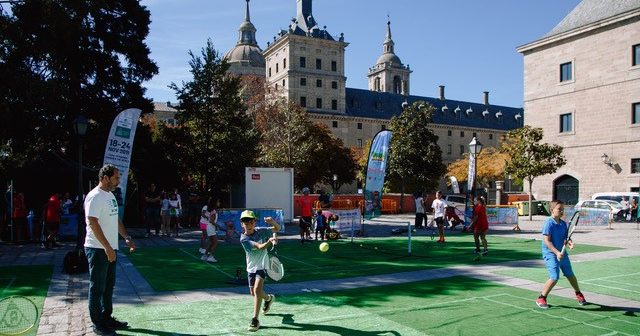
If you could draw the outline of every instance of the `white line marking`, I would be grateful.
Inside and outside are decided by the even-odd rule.
[[[625,288],[616,287],[603,285],[604,284],[593,283],[587,282],[589,281],[585,281],[582,283],[589,283],[589,285],[594,286],[602,287],[604,288],[618,290],[631,293],[640,294],[640,291],[627,289]]]
[[[3,297],[5,296],[5,292],[10,288],[16,279],[17,278],[14,277],[10,278],[0,278],[0,280],[10,280],[9,282],[2,291],[2,292],[1,296]]]
[[[284,256],[278,254],[277,257],[289,260],[303,264],[309,266],[316,268],[320,268],[322,267],[312,264],[296,259]]]
[[[583,281],[593,281],[609,279],[623,277],[631,276],[640,275],[640,272],[636,272],[634,273],[626,274],[609,276],[582,280]]]
[[[225,272],[218,267],[210,263],[206,262],[205,263],[208,265],[212,267],[219,272],[227,276],[232,279],[235,279],[235,276],[232,275],[226,272]],[[192,257],[197,260],[204,262],[199,258],[196,256],[184,250],[182,249],[184,248],[179,248],[180,251]]]

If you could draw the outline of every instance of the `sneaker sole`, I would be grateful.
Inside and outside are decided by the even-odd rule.
[[[550,307],[547,305],[543,305],[536,303],[537,306],[542,309],[547,309]]]

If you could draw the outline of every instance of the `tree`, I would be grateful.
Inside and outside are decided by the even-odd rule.
[[[422,190],[432,190],[436,188],[445,171],[445,167],[442,161],[442,154],[437,142],[439,138],[427,127],[432,121],[432,114],[435,108],[431,105],[422,101],[417,101],[405,108],[401,114],[392,118],[390,123],[390,127],[393,133],[391,140],[389,154],[389,181],[392,188],[397,190],[399,183],[402,194],[409,185],[409,191],[414,192]]]
[[[488,187],[492,181],[503,179],[507,162],[509,159],[508,155],[493,147],[483,148],[481,153],[477,157],[477,166],[476,177],[478,185]],[[448,165],[447,170],[447,175],[456,177],[460,181],[464,181],[468,180],[469,153],[465,153],[463,158],[455,161]]]
[[[502,147],[502,151],[510,156],[510,160],[506,166],[506,173],[514,175],[516,177],[527,181],[529,185],[529,219],[532,220],[532,209],[531,205],[532,195],[532,186],[533,182],[536,177],[554,173],[561,167],[566,164],[566,160],[562,153],[563,149],[562,146],[543,143],[540,143],[543,137],[543,132],[542,128],[534,128],[527,125],[519,129],[513,130],[508,133],[506,142]]]
[[[349,149],[344,147],[342,141],[333,136],[326,126],[312,122],[305,110],[295,103],[282,98],[270,97],[262,110],[257,111],[255,116],[256,124],[262,135],[259,163],[267,167],[289,167],[294,168],[294,179],[297,190],[307,186],[312,186],[319,182],[332,183],[333,173],[338,176],[338,186],[352,181],[355,177],[356,165]]]
[[[189,52],[191,59],[189,63],[193,79],[179,86],[173,82],[170,86],[176,93],[179,104],[177,118],[179,127],[165,129],[167,154],[177,163],[182,174],[200,183],[203,188],[213,190],[220,190],[232,183],[240,182],[244,174],[244,168],[254,164],[260,137],[247,113],[240,94],[241,88],[239,78],[226,75],[229,65],[214,48],[212,41],[208,40],[199,57]]]
[[[141,108],[145,112],[152,112],[152,102],[143,96],[145,89],[140,85],[158,72],[157,66],[149,57],[150,52],[144,41],[149,32],[150,12],[136,0],[99,1],[81,0],[76,1],[54,0],[36,1],[17,1],[12,4],[11,14],[0,14],[0,79],[0,124],[11,126],[0,128],[0,145],[4,149],[0,165],[0,170],[15,177],[25,165],[35,162],[48,152],[60,157],[76,158],[75,136],[72,131],[72,120],[79,115],[85,115],[90,121],[85,143],[84,161],[92,165],[101,165],[108,133],[113,119],[121,110],[131,107]]]

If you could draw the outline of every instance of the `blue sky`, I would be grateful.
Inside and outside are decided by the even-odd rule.
[[[395,51],[404,64],[409,64],[412,70],[410,87],[411,95],[438,97],[438,85],[445,85],[447,99],[482,102],[482,91],[489,91],[491,104],[521,107],[523,98],[523,56],[515,51],[516,47],[541,38],[563,19],[581,0],[386,0],[315,0],[313,4],[313,15],[317,22],[335,36],[343,33],[349,45],[346,49],[345,64],[347,87],[367,89],[366,73],[382,52],[382,43],[385,37],[387,16],[390,15]],[[159,74],[144,85],[148,88],[146,96],[156,101],[176,101],[174,92],[166,87],[172,82],[179,83],[190,80],[188,51],[200,52],[209,37],[222,55],[234,46],[237,40],[237,29],[244,18],[245,0],[143,0],[142,4],[150,10],[152,21],[147,43],[151,50],[151,57],[159,65]],[[280,29],[285,29],[296,12],[296,0],[252,0],[250,4],[251,20],[257,29],[256,37],[262,50]]]

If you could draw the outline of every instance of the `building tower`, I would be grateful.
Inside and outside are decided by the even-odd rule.
[[[258,45],[255,37],[256,29],[250,20],[249,3],[250,0],[246,0],[246,7],[245,18],[238,29],[239,35],[236,46],[227,52],[224,57],[230,64],[229,73],[239,75],[251,75],[264,76],[265,70],[265,60],[262,51]]]
[[[410,75],[411,71],[408,66],[403,65],[399,57],[394,52],[394,43],[391,37],[390,19],[387,22],[387,30],[385,39],[383,43],[383,53],[378,59],[375,66],[371,67],[368,74],[368,86],[370,91],[385,92],[406,95],[410,94],[409,85]]]
[[[344,53],[347,45],[342,34],[337,39],[330,35],[325,26],[321,29],[314,18],[312,12],[312,0],[297,0],[297,13],[287,30],[281,30],[264,51],[264,55],[266,62],[266,81],[268,88],[297,103],[312,113],[345,114],[345,92],[346,78],[344,74]]]

